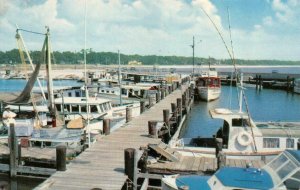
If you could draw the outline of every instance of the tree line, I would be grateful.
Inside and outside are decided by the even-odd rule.
[[[121,54],[121,65],[127,65],[131,61],[136,61],[140,62],[144,65],[193,65],[193,57],[175,56],[168,56],[146,55],[129,55]],[[103,65],[118,64],[118,54],[113,52],[96,52],[91,49],[87,50],[87,64],[99,64]],[[58,51],[53,52],[53,62],[56,64],[83,64],[83,50],[75,52],[67,51],[60,52]],[[249,60],[237,59],[236,63],[240,65],[300,65],[300,61],[292,61],[270,60]],[[0,51],[0,64],[7,64],[12,65],[21,64],[21,61],[18,49],[11,49],[13,50],[2,52],[4,51]],[[212,58],[205,58],[195,57],[194,62],[195,65],[208,65],[209,63],[213,65],[219,64],[224,65],[232,65],[232,61],[229,59],[222,59],[220,60]],[[30,55],[34,63],[40,62],[41,52],[39,51],[31,51]]]

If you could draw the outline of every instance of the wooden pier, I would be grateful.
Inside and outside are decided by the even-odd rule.
[[[116,189],[121,190],[128,177],[124,174],[124,150],[128,148],[138,149],[141,147],[145,147],[149,144],[158,144],[161,140],[157,138],[150,138],[148,134],[148,121],[152,120],[163,121],[163,109],[171,109],[171,103],[176,103],[177,99],[182,97],[182,93],[187,86],[182,85],[181,89],[177,89],[142,114],[109,135],[101,138],[89,148],[80,155],[67,166],[67,170],[62,172],[58,171],[37,187],[34,189],[53,189],[57,190],[62,189],[62,190],[67,189],[79,190],[87,189],[89,190],[94,188],[111,190]]]

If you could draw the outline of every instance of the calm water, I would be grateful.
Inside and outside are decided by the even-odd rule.
[[[0,79],[0,92],[11,92],[22,91],[28,81],[21,79],[9,79],[11,80]],[[53,85],[57,87],[68,86],[77,86],[83,83],[80,83],[75,80],[54,80],[53,83]],[[41,80],[42,87],[46,87],[47,85],[46,81],[45,80]],[[38,85],[36,82],[35,86],[38,87]]]
[[[250,113],[254,121],[300,121],[300,95],[298,94],[286,93],[285,91],[264,89],[262,91],[258,91],[254,88],[247,88],[247,90],[245,91],[248,102]],[[199,136],[206,137],[211,137],[219,128],[222,124],[222,120],[211,119],[209,112],[210,109],[219,108],[229,108],[238,109],[237,102],[237,92],[235,87],[231,88],[227,86],[222,86],[222,93],[220,99],[209,103],[205,102],[196,102],[188,119],[187,126],[184,137],[195,137]]]

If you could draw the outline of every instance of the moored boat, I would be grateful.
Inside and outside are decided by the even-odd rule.
[[[198,94],[202,100],[209,101],[211,101],[219,98],[221,93],[221,82],[216,70],[211,69],[207,71],[202,71],[202,72],[198,78],[196,78],[196,87],[198,91]]]

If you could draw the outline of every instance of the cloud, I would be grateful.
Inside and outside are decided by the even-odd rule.
[[[216,6],[209,0],[194,0],[190,1],[180,0],[87,0],[87,47],[97,51],[116,51],[120,49],[122,53],[131,54],[141,54],[145,55],[154,54],[186,56],[192,56],[192,50],[190,46],[192,42],[192,36],[196,37],[196,43],[195,55],[203,57],[229,58],[222,42],[212,24],[201,9],[205,10],[220,30],[226,42],[230,42],[227,27],[222,27],[222,19]],[[14,40],[16,22],[22,28],[34,31],[45,32],[44,26],[50,26],[53,50],[66,51],[77,51],[83,48],[84,40],[84,26],[85,0],[16,0],[12,1],[0,0],[0,38],[1,44],[0,51],[16,48]],[[297,0],[287,0],[287,2],[278,0],[269,1],[276,15],[268,15],[254,26],[251,31],[232,28],[237,58],[271,58],[274,51],[278,51],[277,58],[287,58],[279,51],[283,48],[279,45],[281,38],[276,34],[271,32],[279,25],[278,20],[282,23],[290,23],[286,19],[294,18],[298,13],[295,7],[299,7]],[[27,47],[31,50],[41,49],[44,37],[23,33]],[[284,39],[293,44],[290,35]],[[267,49],[267,45],[273,46]]]

